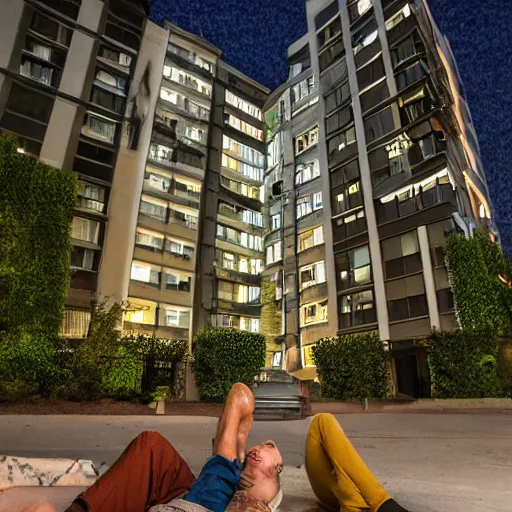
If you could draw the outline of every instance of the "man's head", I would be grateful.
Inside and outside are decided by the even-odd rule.
[[[246,456],[245,465],[242,478],[248,480],[252,485],[246,490],[254,498],[269,503],[275,498],[280,489],[280,481],[279,476],[283,468],[283,462],[282,457],[276,445],[273,441],[268,440],[260,444],[249,449]]]

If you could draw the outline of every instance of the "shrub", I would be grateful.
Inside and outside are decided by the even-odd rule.
[[[460,331],[450,332],[433,332],[429,337],[429,361],[431,376],[433,398],[473,398],[500,397],[504,392],[498,375],[497,364],[500,343],[495,333],[491,331]]]
[[[54,388],[69,378],[69,371],[58,366],[57,355],[57,349],[61,347],[62,340],[49,338],[47,336],[15,331],[3,336],[0,342],[0,378],[4,381],[22,381],[30,385],[35,385],[38,392],[43,395],[49,395]]]
[[[0,402],[7,403],[15,403],[28,401],[36,396],[38,392],[38,384],[34,383],[27,383],[21,380],[17,380],[13,382],[6,382],[0,381]]]
[[[342,400],[357,400],[388,397],[390,392],[389,363],[384,347],[377,334],[355,334],[334,338],[326,338],[319,340],[313,350],[313,355],[321,384],[322,396],[333,399]]]
[[[193,367],[200,398],[204,402],[222,403],[226,398],[231,386],[237,382],[242,382],[252,387],[255,375],[265,366],[266,345],[264,335],[226,328],[207,328],[197,331],[193,353],[194,357]]]

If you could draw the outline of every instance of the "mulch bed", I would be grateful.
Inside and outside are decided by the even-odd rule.
[[[53,400],[40,399],[29,402],[17,404],[0,404],[0,415],[155,415],[155,410],[150,408],[146,405],[140,403],[107,399],[96,402],[76,402],[61,400]],[[223,405],[211,404],[176,402],[167,402],[166,407],[166,416],[201,416],[220,417]]]

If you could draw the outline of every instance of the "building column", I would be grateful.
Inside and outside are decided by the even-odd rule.
[[[418,227],[417,231],[420,249],[426,293],[430,319],[430,324],[432,329],[440,329],[441,326],[435,286],[435,279],[432,264],[427,227],[424,225]]]
[[[351,93],[358,152],[361,184],[363,189],[363,199],[368,232],[369,245],[374,283],[374,298],[377,310],[377,320],[380,339],[384,341],[390,338],[388,313],[381,250],[373,197],[373,189],[363,120],[358,87],[356,69],[352,45],[349,15],[345,0],[338,0],[341,13],[341,19],[344,45],[346,49],[346,59],[349,83]]]
[[[136,97],[144,116],[138,142],[132,150],[129,146],[129,130],[124,130],[114,173],[108,209],[108,219],[98,280],[98,295],[111,301],[121,302],[128,297],[131,267],[140,200],[144,177],[147,157],[151,140],[155,108],[159,96],[163,70],[169,35],[168,31],[151,22],[147,21],[128,98]],[[140,84],[145,71],[149,70],[149,95],[145,95]]]

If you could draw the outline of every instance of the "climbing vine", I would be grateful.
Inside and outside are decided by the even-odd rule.
[[[280,335],[281,331],[282,312],[276,307],[276,283],[272,281],[267,277],[263,277],[261,285],[261,302],[262,306],[260,322],[260,331],[265,337],[267,344],[275,343],[275,338]]]

